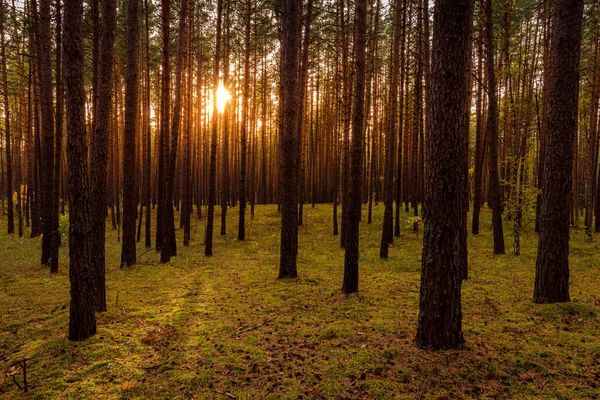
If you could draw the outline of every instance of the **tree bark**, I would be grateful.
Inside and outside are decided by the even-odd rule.
[[[106,311],[105,262],[106,209],[108,156],[110,121],[112,102],[113,63],[116,22],[116,0],[104,0],[101,21],[102,29],[99,48],[100,54],[98,64],[98,95],[94,128],[91,143],[90,178],[91,176],[90,199],[96,206],[92,208],[90,217],[91,227],[92,247],[91,260],[94,273],[94,286],[97,312]]]
[[[421,283],[420,294],[420,309],[416,339],[417,346],[422,349],[462,349],[464,342],[462,331],[461,290],[462,277],[460,229],[466,216],[464,212],[464,186],[467,176],[464,163],[466,120],[463,116],[467,99],[467,81],[466,72],[468,67],[473,4],[473,0],[436,0],[434,11],[431,82],[431,102],[428,114],[430,131],[427,140],[427,172]]]
[[[281,73],[282,129],[280,133],[279,176],[279,196],[281,204],[282,221],[281,230],[279,279],[297,277],[297,242],[298,228],[297,224],[299,145],[299,134],[297,130],[298,106],[298,60],[300,8],[300,0],[283,0],[282,19],[282,38]]]
[[[220,57],[221,35],[222,13],[223,4],[222,0],[217,0],[217,18],[215,54],[213,74],[213,100],[212,123],[210,146],[210,158],[208,186],[208,202],[207,219],[205,243],[205,256],[212,256],[214,220],[214,208],[216,200],[216,193],[217,141],[219,113],[217,106],[217,91],[219,84],[219,65]]]
[[[493,28],[493,17],[492,0],[486,0],[485,6],[486,24],[486,48],[488,83],[488,98],[487,137],[489,172],[489,187],[488,202],[492,210],[492,219],[494,242],[494,254],[504,254],[505,250],[502,220],[503,207],[500,189],[498,166],[498,105],[496,93],[496,83],[493,38],[494,33]]]
[[[581,51],[583,8],[584,0],[557,0],[555,4],[556,25],[551,47],[552,67],[549,79],[548,118],[544,166],[544,186],[540,214],[538,251],[534,295],[534,302],[538,303],[569,302],[569,267],[568,263],[569,243],[569,215],[570,211],[574,149],[577,126],[579,79],[579,64]]]
[[[40,0],[39,25],[37,39],[37,50],[39,86],[39,94],[41,109],[41,152],[42,198],[49,200],[42,202],[43,211],[42,240],[42,254],[41,263],[50,267],[50,272],[54,273],[58,272],[58,244],[56,239],[58,224],[57,215],[54,211],[54,205],[52,199],[54,199],[54,153],[55,149],[53,89],[51,53],[51,31],[50,0]]]
[[[138,46],[139,42],[138,23],[138,0],[128,0],[127,17],[127,34],[126,63],[125,112],[125,122],[123,150],[123,222],[121,266],[133,266],[136,262],[136,251],[135,228],[137,209],[137,199],[136,174],[127,172],[132,165],[136,165],[136,146],[138,106]]]
[[[346,294],[358,292],[359,231],[359,225],[361,214],[361,198],[363,159],[363,132],[366,77],[366,60],[367,0],[355,0],[354,41],[355,57],[354,98],[352,112],[352,141],[351,150],[350,181],[348,197],[347,224],[347,234],[345,248],[344,276],[342,290]]]
[[[69,339],[75,341],[84,340],[96,333],[95,306],[95,297],[92,288],[92,276],[94,272],[90,263],[91,247],[89,212],[90,205],[88,193],[87,174],[87,150],[85,126],[84,58],[83,25],[83,0],[64,0],[64,41],[63,50],[65,66],[65,82],[66,90],[68,175],[70,224],[69,225],[69,252],[70,266],[69,271],[71,300],[70,305]]]

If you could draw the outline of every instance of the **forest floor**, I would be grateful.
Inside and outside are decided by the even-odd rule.
[[[600,399],[600,238],[588,242],[583,230],[573,229],[571,240],[571,304],[533,305],[532,298],[537,238],[531,230],[522,234],[522,256],[493,256],[488,213],[484,213],[481,236],[469,236],[470,279],[463,284],[463,326],[467,350],[434,352],[417,350],[413,342],[417,324],[422,238],[403,225],[403,236],[395,241],[387,261],[378,259],[383,205],[377,205],[373,224],[361,223],[360,295],[342,295],[343,254],[338,238],[331,235],[331,204],[305,208],[304,225],[300,228],[298,280],[277,280],[279,253],[279,218],[275,206],[256,206],[256,219],[247,219],[247,241],[237,242],[237,207],[228,211],[228,236],[219,236],[219,210],[218,206],[213,258],[203,257],[203,220],[193,222],[191,246],[178,246],[179,255],[163,266],[154,250],[140,256],[137,266],[119,269],[120,246],[116,230],[107,230],[107,312],[97,315],[98,335],[77,344],[66,340],[69,316],[68,249],[62,246],[60,270],[56,276],[39,266],[41,241],[6,235],[5,225],[0,225],[0,399],[92,398],[199,399],[268,399],[513,398]],[[23,395],[21,363],[26,358],[29,393]],[[507,251],[512,244],[511,229],[506,221]],[[146,251],[141,244],[138,255]],[[401,214],[405,222],[410,214]]]

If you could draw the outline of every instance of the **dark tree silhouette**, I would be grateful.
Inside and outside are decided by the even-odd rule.
[[[36,54],[38,59],[39,99],[41,110],[41,162],[40,169],[42,176],[42,198],[48,200],[40,202],[43,209],[42,240],[42,252],[41,263],[50,267],[52,273],[58,272],[58,243],[57,239],[58,217],[52,200],[54,196],[54,153],[55,149],[54,126],[54,114],[51,51],[51,27],[50,0],[40,0],[38,31],[36,45]]]
[[[187,38],[188,34],[187,25],[187,20],[188,0],[182,0],[180,6],[177,50],[175,79],[173,117],[172,121],[170,151],[166,160],[166,188],[165,207],[163,217],[163,243],[161,246],[161,263],[169,262],[171,256],[176,256],[175,227],[173,205],[175,174],[178,146],[178,142],[181,122],[183,74],[186,68],[187,56]]]
[[[0,42],[1,62],[2,84],[4,111],[5,138],[6,170],[6,184],[7,206],[7,234],[14,234],[14,215],[13,192],[13,182],[11,141],[10,116],[10,112],[8,88],[6,50],[5,29],[6,11],[6,7],[3,0],[0,5]]]
[[[539,303],[569,302],[569,266],[568,262],[570,210],[574,151],[574,147],[577,124],[579,81],[579,66],[581,51],[583,8],[584,0],[557,0],[555,4],[555,29],[551,47],[552,67],[549,78],[548,99],[548,120],[545,138],[544,183],[539,223],[539,236],[534,295],[534,302]]]
[[[347,234],[345,248],[344,276],[342,290],[345,294],[358,292],[359,231],[359,225],[361,214],[361,198],[363,159],[363,131],[366,78],[366,56],[367,0],[355,0],[354,47],[355,51],[354,60],[355,67],[354,88],[354,96],[352,112],[352,139],[351,150],[350,181],[348,197],[347,228]]]
[[[69,227],[69,254],[70,266],[69,271],[71,300],[70,305],[69,339],[77,341],[85,339],[95,334],[96,330],[95,310],[95,300],[91,285],[92,273],[90,262],[90,243],[89,202],[87,178],[87,148],[85,128],[84,56],[83,29],[83,0],[64,0],[64,36],[63,53],[64,51],[66,97],[68,174],[70,222]]]
[[[300,0],[283,0],[282,9],[281,81],[282,123],[282,129],[280,134],[281,150],[279,157],[279,196],[281,204],[282,223],[281,232],[279,278],[297,278],[297,247],[298,223],[297,216],[299,149],[299,136],[297,120],[298,116],[298,61],[300,8]]]
[[[394,195],[393,184],[394,162],[394,145],[396,136],[397,110],[397,95],[399,82],[398,78],[400,66],[400,44],[404,27],[402,20],[403,10],[400,6],[400,1],[395,0],[394,37],[392,47],[392,59],[389,104],[390,115],[387,122],[385,170],[384,185],[385,183],[384,196],[384,210],[382,236],[380,247],[380,257],[384,259],[388,257],[388,247],[393,241],[393,203]],[[401,159],[400,157],[398,168],[398,176],[401,177]]]
[[[424,349],[459,349],[463,347],[461,299],[461,287],[462,279],[459,229],[465,218],[463,199],[467,173],[464,162],[466,122],[464,112],[467,99],[467,72],[469,56],[469,42],[473,11],[473,0],[436,0],[434,10],[431,82],[431,102],[428,115],[430,131],[427,140],[427,178],[425,204],[422,267],[420,295],[420,309],[416,339],[417,347]]]
[[[127,60],[126,73],[125,110],[125,123],[123,157],[123,171],[127,171],[131,166],[136,164],[136,150],[138,95],[138,42],[139,38],[138,27],[138,0],[128,0],[127,17],[127,43],[126,56]],[[137,210],[137,202],[136,173],[124,173],[123,178],[123,231],[121,259],[121,266],[130,266],[136,263],[136,249],[135,226]]]
[[[217,24],[214,65],[213,72],[213,101],[211,137],[210,142],[210,157],[208,191],[208,202],[207,219],[205,243],[205,256],[212,256],[213,250],[214,209],[216,197],[217,140],[219,113],[217,106],[217,93],[219,82],[219,64],[220,58],[221,36],[222,14],[223,4],[223,0],[217,0]]]
[[[106,211],[107,179],[110,117],[112,106],[113,61],[116,24],[116,0],[104,0],[101,21],[102,26],[99,47],[100,56],[98,62],[98,95],[94,128],[91,138],[90,183],[90,199],[95,205],[91,210],[91,228],[92,246],[91,261],[94,274],[94,287],[96,303],[96,311],[106,311],[105,262]]]
[[[488,99],[487,139],[489,170],[489,187],[488,200],[489,204],[492,209],[492,219],[494,242],[494,254],[504,254],[505,250],[502,221],[503,204],[500,189],[498,165],[498,105],[496,93],[496,84],[493,39],[493,17],[492,0],[486,0],[485,4],[486,26],[486,49],[488,81]]]

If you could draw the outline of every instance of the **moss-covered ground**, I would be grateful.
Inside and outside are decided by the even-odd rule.
[[[481,236],[469,237],[470,279],[463,284],[463,326],[467,350],[432,352],[417,350],[413,344],[418,312],[419,276],[422,238],[404,226],[402,236],[394,242],[388,261],[378,259],[382,208],[377,205],[373,224],[361,223],[360,295],[342,295],[343,254],[338,238],[331,235],[331,204],[305,208],[304,226],[300,227],[298,280],[277,280],[279,253],[279,217],[275,206],[256,206],[256,218],[248,220],[247,241],[237,242],[237,208],[230,209],[227,236],[219,236],[217,223],[213,258],[203,257],[204,220],[193,220],[191,246],[180,248],[170,264],[159,265],[159,255],[153,250],[140,256],[137,266],[119,269],[120,246],[117,231],[107,230],[107,287],[108,311],[97,316],[98,335],[77,344],[67,341],[69,291],[67,247],[61,249],[60,273],[53,275],[39,265],[40,240],[5,235],[5,226],[0,224],[0,398],[5,399],[102,399],[350,399],[431,398],[532,399],[536,398],[585,399],[600,398],[600,238],[589,242],[582,230],[573,229],[571,239],[571,304],[533,305],[532,298],[537,236],[529,230],[522,234],[522,256],[493,256],[488,213],[484,213]],[[29,393],[22,393],[22,360],[26,359]],[[506,223],[507,251],[513,241]],[[141,244],[138,255],[146,251]]]

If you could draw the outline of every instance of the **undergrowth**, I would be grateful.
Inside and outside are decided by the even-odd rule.
[[[255,219],[247,220],[247,241],[237,242],[236,211],[228,214],[228,236],[215,235],[213,258],[203,257],[204,220],[193,220],[191,245],[186,248],[179,239],[178,256],[161,266],[158,253],[138,247],[138,265],[124,269],[119,268],[120,244],[115,230],[107,229],[107,287],[108,311],[98,315],[98,335],[78,344],[67,340],[69,290],[68,281],[68,249],[61,247],[60,272],[54,276],[39,265],[41,241],[5,235],[5,226],[1,226],[0,285],[0,399],[34,398],[121,399],[292,399],[487,398],[530,398],[583,399],[600,398],[600,337],[598,277],[600,261],[598,239],[589,243],[583,231],[573,229],[571,240],[571,304],[534,305],[532,300],[537,238],[533,232],[522,232],[522,256],[494,256],[488,212],[483,213],[482,235],[469,237],[470,279],[463,284],[463,326],[467,350],[432,352],[416,350],[413,341],[417,322],[422,239],[402,223],[403,235],[395,239],[388,261],[378,259],[382,206],[376,206],[373,224],[361,223],[360,294],[345,296],[341,292],[344,256],[337,237],[331,235],[331,204],[304,207],[304,225],[299,230],[298,280],[277,280],[279,253],[279,221],[275,206],[257,206]],[[22,362],[26,358],[29,394],[22,393]],[[411,215],[403,212],[405,222]]]

